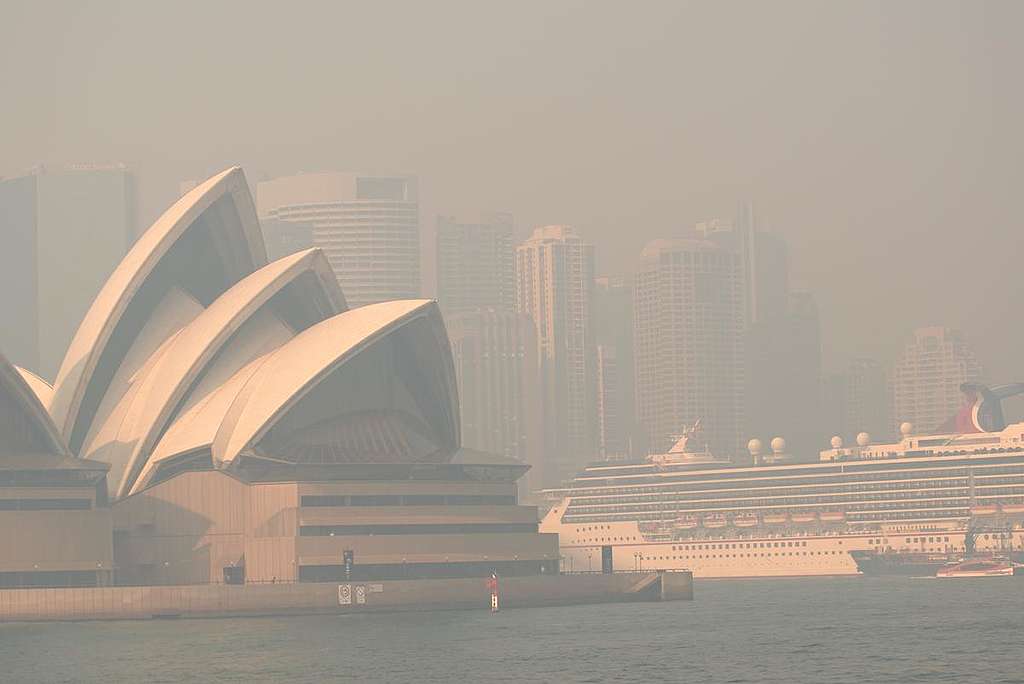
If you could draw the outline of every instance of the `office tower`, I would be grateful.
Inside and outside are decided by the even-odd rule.
[[[0,316],[6,321],[0,333],[0,347],[13,363],[26,367],[52,382],[82,317],[111,272],[134,240],[136,219],[135,185],[132,173],[123,165],[77,165],[56,169],[40,167],[28,175],[0,181],[0,235],[4,245],[0,251]]]
[[[889,400],[885,369],[877,361],[867,358],[859,358],[852,361],[845,375],[845,411],[844,422],[846,430],[840,435],[846,440],[853,440],[859,432],[868,432],[875,441],[885,441],[896,437],[896,433],[889,411]]]
[[[748,327],[763,319],[775,318],[786,314],[789,306],[788,265],[788,247],[782,238],[758,227],[751,203],[744,203],[739,206],[736,219],[732,221],[714,219],[696,224],[698,235],[738,254],[742,265],[745,294],[744,314]]]
[[[459,392],[463,446],[520,460],[532,466],[526,486],[539,485],[544,467],[541,434],[540,380],[534,324],[529,316],[492,308],[452,314],[445,318],[451,344]]]
[[[267,218],[260,221],[266,247],[268,259],[272,261],[296,252],[313,247],[313,225],[307,222],[287,221],[275,218]]]
[[[744,400],[744,280],[740,255],[706,240],[668,239],[651,242],[643,250],[634,288],[636,389],[638,418],[648,437],[648,448],[653,452],[665,452],[685,427],[702,420],[701,440],[722,457],[741,453]]]
[[[390,300],[417,298],[420,292],[420,243],[416,178],[408,176],[381,176],[346,173],[318,173],[283,177],[257,183],[257,208],[261,220],[268,218],[313,225],[313,245],[324,250],[351,307]]]
[[[517,311],[532,316],[537,330],[537,348],[541,371],[545,453],[548,460],[543,477],[545,483],[552,484],[572,475],[585,463],[593,459],[596,453],[596,350],[592,332],[591,309],[594,285],[594,249],[568,226],[547,226],[536,229],[527,241],[518,246],[516,254],[517,292]]]
[[[746,437],[761,439],[766,445],[776,436],[782,436],[787,442],[787,449],[798,461],[816,461],[821,448],[822,394],[820,326],[816,303],[810,293],[795,293],[790,296],[788,310],[781,315],[764,316],[749,329],[746,346],[747,372],[746,392]]]
[[[592,312],[594,334],[598,348],[606,350],[598,355],[598,380],[600,388],[611,389],[610,394],[598,392],[599,450],[605,457],[646,455],[645,440],[637,429],[635,398],[633,339],[633,297],[632,282],[620,277],[599,277],[595,279],[594,301]],[[614,384],[602,379],[604,374],[602,362],[614,373]],[[614,421],[605,414],[614,413]]]
[[[927,433],[935,430],[955,414],[963,400],[960,385],[966,382],[980,382],[981,367],[973,351],[958,332],[942,327],[928,327],[915,330],[913,339],[906,344],[902,355],[893,368],[891,382],[893,431],[898,432],[898,424],[909,420],[918,433]]]
[[[621,381],[621,369],[617,361],[615,347],[598,344],[596,349],[597,359],[597,399],[598,455],[605,460],[616,460],[625,458],[628,446],[624,438],[623,419],[623,408],[620,404],[619,386]]]
[[[493,308],[500,311],[513,311],[515,306],[515,251],[512,216],[505,212],[485,216],[475,223],[460,222],[453,217],[439,216],[437,220],[437,299],[445,314],[470,311],[480,308]]]

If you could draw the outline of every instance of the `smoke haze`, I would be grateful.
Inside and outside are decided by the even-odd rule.
[[[500,209],[513,212],[521,238],[536,224],[569,223],[596,245],[599,273],[633,272],[643,244],[656,237],[677,235],[710,216],[732,217],[737,201],[751,199],[763,224],[789,241],[794,286],[814,292],[820,306],[826,369],[839,368],[857,354],[890,360],[914,327],[935,324],[961,328],[979,352],[991,381],[1018,380],[1024,320],[1012,306],[1019,290],[1020,161],[1024,156],[1024,91],[1019,84],[1024,4],[1009,2],[708,3],[460,2],[414,3],[4,3],[0,8],[0,86],[4,94],[4,125],[0,127],[0,176],[19,175],[34,164],[122,160],[139,175],[143,227],[176,197],[179,183],[240,162],[252,181],[300,170],[366,170],[418,174],[425,248],[432,245],[433,216]],[[428,250],[424,283],[434,283]]]

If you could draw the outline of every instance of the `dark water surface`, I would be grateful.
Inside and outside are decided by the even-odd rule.
[[[505,611],[495,616],[481,611],[272,618],[0,625],[0,682],[310,682],[329,681],[404,682],[851,682],[1024,682],[1024,580],[1012,578],[950,580],[889,578],[697,581],[695,601],[652,604],[623,604]]]

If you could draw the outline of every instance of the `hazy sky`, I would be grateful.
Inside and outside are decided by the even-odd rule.
[[[195,2],[53,3],[0,1],[0,175],[17,175],[36,163],[124,161],[140,175],[142,219],[150,220],[174,198],[178,183],[241,162],[251,179],[303,170],[404,171],[419,174],[426,242],[431,240],[434,214],[511,210],[522,233],[541,223],[572,223],[598,246],[600,272],[629,273],[645,241],[689,229],[696,220],[732,214],[737,200],[752,198],[763,221],[790,241],[795,285],[814,290],[821,308],[827,366],[834,368],[858,353],[889,360],[913,326],[942,323],[965,330],[996,380],[1023,380],[1024,313],[1019,305],[1024,98],[1022,85],[1024,2],[715,2],[688,4],[677,2]]]

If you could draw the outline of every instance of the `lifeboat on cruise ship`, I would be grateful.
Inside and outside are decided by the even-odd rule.
[[[705,528],[721,528],[727,526],[727,520],[723,514],[713,514],[705,517],[702,522]]]
[[[698,519],[694,516],[679,516],[676,520],[674,525],[676,529],[685,530],[695,529],[699,524]]]
[[[972,515],[977,516],[994,515],[999,512],[999,505],[974,505],[976,506],[971,506],[970,511]]]
[[[1019,514],[1024,513],[1024,504],[1004,504],[1000,506],[1003,513],[1012,514]]]
[[[733,523],[737,527],[745,528],[750,527],[754,527],[759,524],[759,520],[757,514],[743,514],[735,517]]]
[[[789,519],[787,514],[783,513],[768,513],[763,516],[763,519],[766,524],[777,524],[786,523]]]
[[[793,513],[791,518],[794,523],[808,523],[813,522],[817,519],[817,515],[814,513]]]
[[[830,511],[820,513],[820,520],[823,522],[841,522],[845,521],[846,517],[844,512]]]

